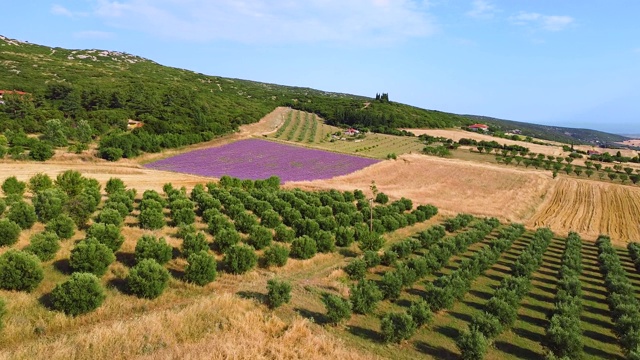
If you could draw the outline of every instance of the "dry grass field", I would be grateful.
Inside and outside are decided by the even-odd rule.
[[[563,232],[569,230],[575,231],[586,237],[594,239],[600,234],[608,234],[614,239],[625,242],[629,240],[640,240],[640,188],[585,180],[561,178],[552,186],[546,200],[540,207],[538,211],[529,221],[530,225],[536,227],[549,227],[553,230]]]
[[[475,215],[494,216],[508,221],[521,222],[533,215],[552,184],[551,173],[502,167],[459,160],[406,154],[395,160],[385,161],[348,175],[328,180],[288,183],[287,187],[298,187],[304,189],[324,189],[335,188],[343,191],[358,188],[367,191],[374,180],[378,190],[388,195],[393,199],[408,198],[419,204],[430,203],[449,213],[467,212]]]

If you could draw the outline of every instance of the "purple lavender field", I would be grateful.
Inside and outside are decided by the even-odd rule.
[[[311,149],[281,144],[274,142],[257,139],[247,139],[219,147],[192,151],[144,165],[146,168],[186,173],[204,176],[219,177],[226,175],[242,179],[265,179],[271,176],[278,176],[282,182],[321,179],[326,179],[350,173],[378,162],[378,160]]]

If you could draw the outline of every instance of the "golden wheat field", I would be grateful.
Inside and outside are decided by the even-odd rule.
[[[555,231],[565,232],[569,230],[575,231],[586,237],[595,239],[599,234],[608,234],[614,239],[624,242],[640,240],[640,188],[585,180],[559,178],[552,187],[548,196],[537,212],[528,222],[531,226],[538,227],[546,226]]]

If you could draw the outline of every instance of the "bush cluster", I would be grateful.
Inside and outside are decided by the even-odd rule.
[[[115,261],[115,256],[111,250],[104,244],[93,238],[89,238],[79,242],[71,252],[70,259],[69,261],[71,269],[76,272],[86,272],[101,276],[105,274],[109,265]]]
[[[51,299],[52,307],[56,310],[61,311],[68,315],[75,316],[90,312],[98,308],[103,302],[106,296],[98,278],[94,274],[88,273],[77,273],[72,274],[70,279],[63,283],[56,286],[51,293]]]
[[[280,306],[289,302],[291,298],[291,285],[288,281],[274,279],[270,279],[267,283],[267,303],[270,308],[276,308]]]
[[[24,291],[30,292],[35,289],[44,278],[44,272],[41,264],[38,258],[32,254],[14,249],[11,249],[0,256],[0,288],[7,290]]]
[[[184,279],[188,282],[190,282],[200,286],[203,286],[215,280],[217,273],[217,264],[214,258],[205,251],[200,251],[195,253],[190,254],[188,258],[188,264],[185,269]]]
[[[144,259],[137,263],[130,271],[126,280],[129,291],[133,294],[141,298],[153,299],[159,297],[167,287],[169,281],[170,275],[167,269],[152,259]]]
[[[628,251],[636,269],[640,272],[640,244],[636,242],[630,242],[627,246]]]
[[[137,242],[135,249],[135,259],[137,263],[145,259],[152,259],[161,265],[166,264],[172,257],[172,247],[166,243],[166,241],[163,237],[159,238],[149,234],[144,234]]]

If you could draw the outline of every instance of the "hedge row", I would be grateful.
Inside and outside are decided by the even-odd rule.
[[[559,279],[553,312],[546,330],[546,346],[549,352],[549,358],[558,359],[580,359],[583,353],[582,332],[581,326],[582,296],[580,276],[582,268],[581,257],[582,241],[578,233],[570,232],[567,238],[562,260],[562,266],[559,273]]]
[[[614,324],[614,332],[617,337],[621,347],[629,359],[636,359],[640,358],[640,305],[635,294],[634,288],[627,276],[616,251],[613,247],[609,237],[604,235],[600,235],[596,242],[599,254],[598,258],[600,266],[600,270],[605,279],[605,286],[608,292],[607,299]]]
[[[482,359],[486,353],[490,342],[505,330],[511,327],[516,320],[519,303],[529,290],[532,273],[541,265],[543,255],[554,234],[548,229],[542,228],[536,231],[532,240],[520,255],[512,267],[512,275],[503,279],[492,297],[486,304],[486,311],[473,317],[468,331],[463,331],[457,339],[456,344],[461,352],[463,359]]]

